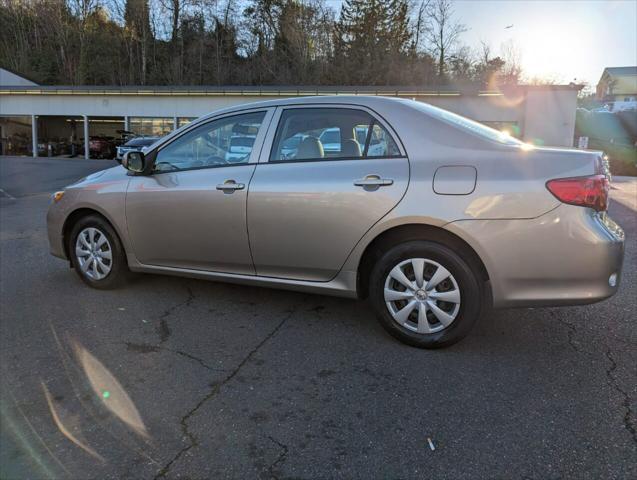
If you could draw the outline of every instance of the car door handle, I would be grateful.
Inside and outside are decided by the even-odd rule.
[[[225,192],[229,192],[230,193],[235,190],[241,190],[245,188],[245,184],[241,183],[237,183],[233,180],[227,180],[222,184],[218,184],[216,187],[217,190],[221,190]]]
[[[383,179],[376,175],[369,175],[365,177],[365,178],[353,181],[355,186],[368,187],[392,186],[394,182],[393,179]]]

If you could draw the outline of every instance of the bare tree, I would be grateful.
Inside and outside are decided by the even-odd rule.
[[[413,28],[413,38],[412,51],[415,55],[420,49],[422,40],[429,32],[430,26],[428,14],[432,0],[421,0],[419,4],[418,10]]]
[[[439,80],[444,79],[446,67],[446,62],[449,52],[457,43],[461,34],[468,30],[464,24],[458,22],[454,19],[453,0],[435,0],[430,10],[430,15],[432,23],[432,27],[429,33],[428,38],[438,59],[438,72]]]
[[[479,61],[483,63],[484,64],[488,64],[491,59],[491,49],[490,45],[484,40],[481,40],[480,42],[479,57]]]
[[[513,44],[503,46],[502,57],[494,55],[486,43],[474,51],[459,45],[459,37],[467,28],[453,18],[452,0],[344,0],[338,16],[327,0],[0,0],[0,64],[33,78],[41,84],[155,84],[160,85],[215,84],[308,84],[429,85],[446,80],[447,75],[457,83],[476,82],[485,85],[517,81],[520,75],[519,53]]]
[[[79,21],[79,68],[74,83],[84,83],[87,77],[88,66],[89,60],[88,55],[87,34],[89,19],[90,15],[100,7],[100,0],[68,0],[70,10]]]
[[[506,84],[517,84],[522,73],[521,64],[521,54],[519,48],[512,39],[501,44],[501,57],[504,63],[504,64],[501,70],[501,81]]]

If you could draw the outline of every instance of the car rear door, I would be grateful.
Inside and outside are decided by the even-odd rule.
[[[275,114],[268,136],[249,188],[248,207],[248,226],[251,250],[257,275],[313,281],[328,281],[338,273],[352,249],[367,231],[399,202],[407,189],[409,178],[409,162],[400,141],[389,125],[374,113],[362,107],[316,105],[280,107]],[[323,131],[335,127],[341,130],[341,148],[339,152],[327,152],[321,147],[320,136]],[[375,134],[386,138],[388,148],[374,157],[364,155]],[[304,137],[296,151],[290,154],[286,141],[295,135]],[[361,145],[356,141],[362,127],[366,131],[366,145]]]
[[[143,264],[150,265],[241,274],[255,274],[249,247],[246,220],[247,188],[258,160],[259,151],[274,110],[268,108],[222,116],[194,127],[160,148],[155,158],[155,170],[150,176],[133,176],[129,184],[126,199],[126,213],[127,225],[136,258]],[[230,148],[230,138],[237,135],[256,135],[253,147],[243,157],[227,156]]]

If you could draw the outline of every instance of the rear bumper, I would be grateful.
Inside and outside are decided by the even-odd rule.
[[[491,281],[494,308],[573,305],[595,303],[614,295],[619,287],[624,253],[624,234],[622,229],[605,214],[598,214],[590,209],[563,204],[537,219],[515,220],[470,220],[454,222],[448,228],[463,237],[475,248],[485,264]]]

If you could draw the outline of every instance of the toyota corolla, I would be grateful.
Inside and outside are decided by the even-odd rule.
[[[623,255],[623,232],[606,214],[609,186],[600,153],[570,149],[536,148],[476,122],[417,101],[376,97],[343,96],[287,99],[243,105],[212,113],[162,138],[146,152],[128,152],[119,166],[94,174],[54,195],[48,214],[48,233],[52,255],[68,260],[84,282],[94,288],[108,288],[121,284],[130,271],[167,274],[369,299],[383,327],[400,341],[423,348],[445,347],[463,338],[489,308],[590,304],[613,296],[619,285]],[[249,128],[254,137],[239,150],[233,145]],[[326,131],[339,140],[327,148],[321,143]]]

